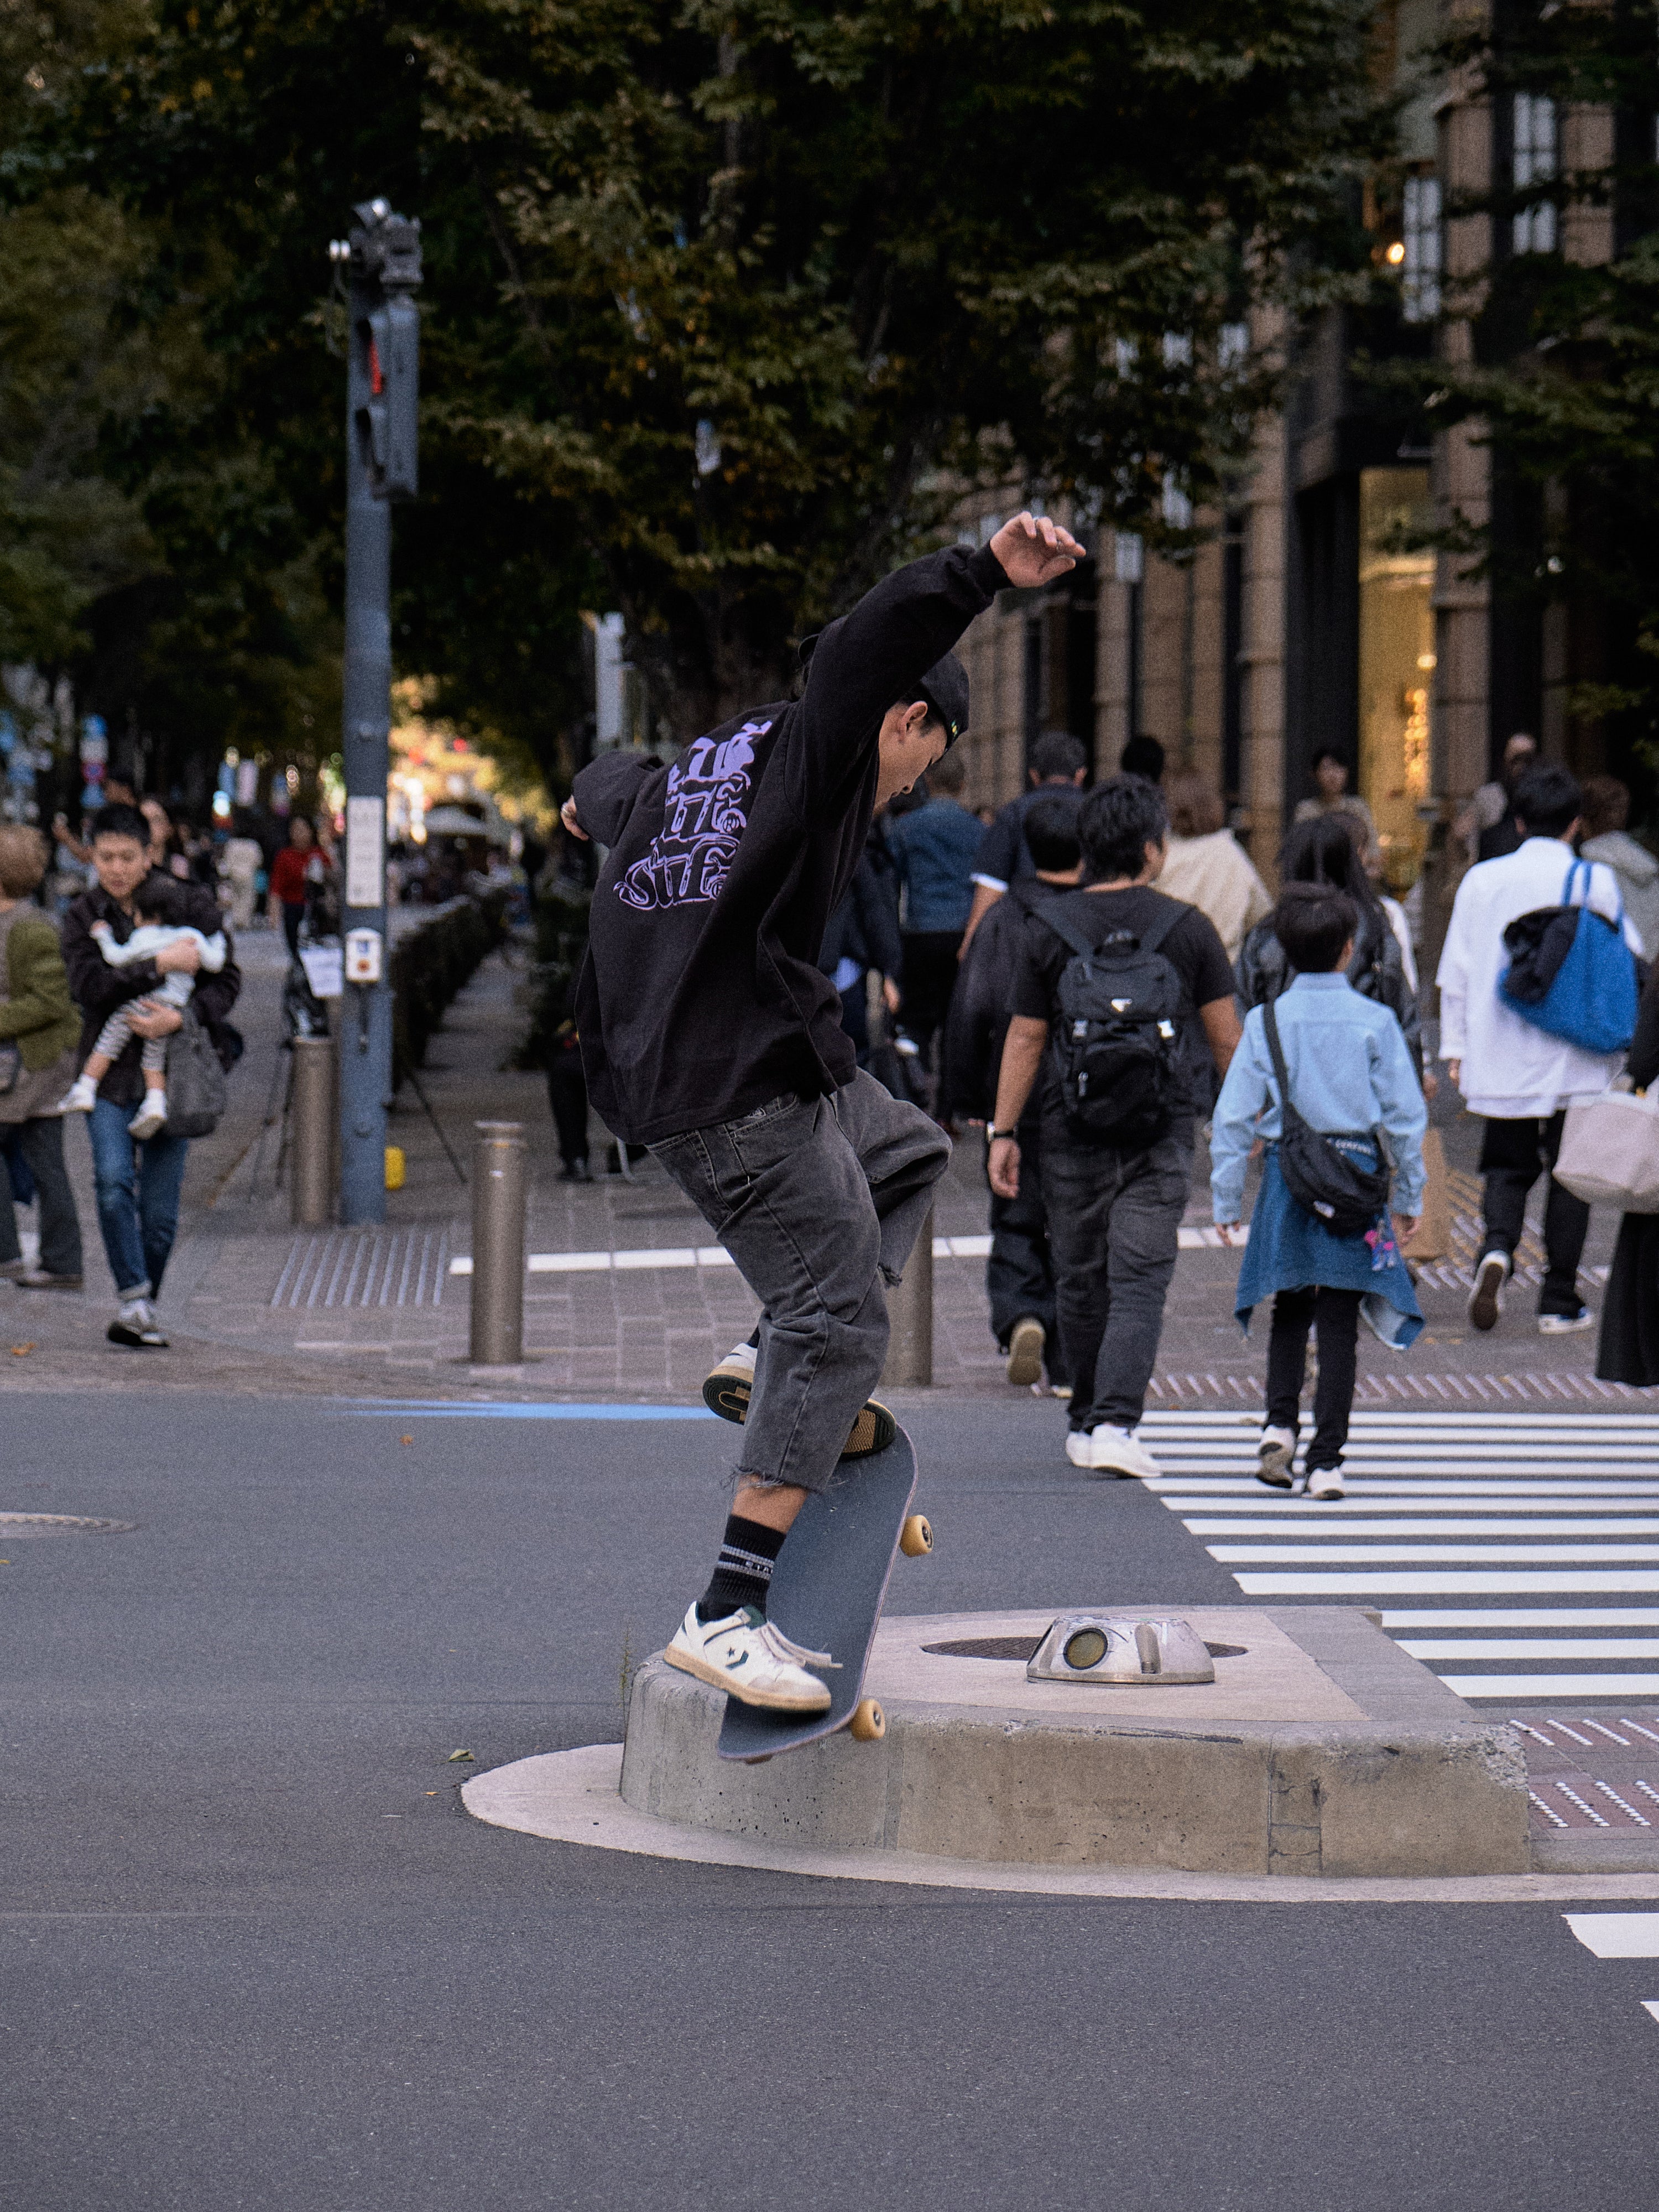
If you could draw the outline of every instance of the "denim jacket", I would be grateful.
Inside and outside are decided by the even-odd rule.
[[[1405,1216],[1419,1213],[1425,1182],[1421,1144],[1427,1122],[1426,1107],[1399,1022],[1391,1011],[1353,990],[1341,974],[1304,974],[1273,1004],[1294,1104],[1312,1127],[1330,1132],[1384,1131],[1394,1166],[1393,1209]],[[1213,1113],[1212,1144],[1212,1196],[1218,1224],[1240,1218],[1247,1160],[1256,1137],[1273,1143],[1281,1133],[1282,1119],[1261,1007],[1252,1007]]]

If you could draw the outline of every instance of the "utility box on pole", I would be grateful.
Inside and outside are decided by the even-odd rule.
[[[392,1006],[386,936],[385,827],[389,757],[391,658],[390,593],[391,501],[413,499],[417,490],[418,310],[411,295],[422,281],[420,224],[396,215],[386,200],[359,204],[349,240],[331,245],[331,258],[347,264],[349,289],[345,652],[343,684],[343,756],[347,798],[343,923],[348,950],[345,987],[339,1006],[340,1059],[341,1220],[347,1224],[380,1222],[385,1218],[386,1137],[392,1077]]]

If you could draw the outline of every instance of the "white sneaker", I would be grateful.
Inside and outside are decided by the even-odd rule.
[[[664,1654],[670,1664],[750,1705],[786,1711],[811,1712],[825,1711],[832,1703],[830,1687],[806,1669],[836,1665],[828,1653],[814,1653],[792,1643],[756,1607],[747,1606],[714,1623],[700,1623],[695,1601]]]
[[[1320,1469],[1309,1472],[1305,1477],[1304,1489],[1306,1496],[1321,1500],[1336,1500],[1346,1497],[1346,1489],[1340,1469]]]
[[[135,1119],[128,1124],[128,1133],[137,1139],[144,1140],[160,1134],[163,1129],[167,1117],[167,1103],[165,1092],[153,1089],[146,1091],[144,1103]]]
[[[59,1103],[56,1110],[60,1114],[90,1113],[95,1104],[97,1091],[96,1081],[82,1073]]]
[[[1047,1335],[1043,1324],[1036,1316],[1027,1315],[1016,1322],[1009,1335],[1006,1375],[1009,1384],[1026,1387],[1040,1381]]]
[[[1501,1311],[1501,1291],[1511,1268],[1508,1255],[1501,1251],[1489,1251],[1478,1261],[1468,1306],[1468,1316],[1470,1325],[1477,1330],[1488,1331],[1494,1327]]]
[[[745,1341],[734,1346],[709,1373],[702,1387],[703,1401],[709,1409],[724,1419],[741,1424],[745,1419],[753,1389],[757,1348]]]
[[[1554,1335],[1578,1333],[1594,1327],[1596,1316],[1587,1308],[1581,1305],[1576,1316],[1542,1314],[1538,1316],[1537,1325],[1540,1334]]]
[[[1163,1470],[1131,1430],[1102,1423],[1085,1437],[1075,1431],[1068,1437],[1067,1454],[1073,1464],[1086,1465],[1095,1471],[1111,1473],[1124,1478],[1157,1478]],[[1086,1445],[1088,1459],[1081,1459],[1072,1450],[1074,1442]]]
[[[1258,1446],[1257,1480],[1265,1485],[1288,1492],[1293,1486],[1292,1467],[1297,1441],[1294,1432],[1282,1426],[1264,1427]]]

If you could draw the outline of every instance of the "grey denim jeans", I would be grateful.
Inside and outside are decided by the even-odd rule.
[[[1102,1423],[1130,1429],[1139,1423],[1160,1338],[1165,1299],[1176,1261],[1179,1227],[1188,1199],[1193,1146],[1190,1123],[1181,1123],[1145,1151],[1127,1152],[1068,1142],[1066,1130],[1044,1127],[1042,1177],[1056,1284],[1056,1300],[1063,1357],[1073,1379],[1071,1429],[1087,1431]]]
[[[951,1153],[951,1141],[921,1109],[895,1098],[864,1070],[847,1086],[830,1096],[803,1099],[789,1094],[732,1121],[681,1133],[649,1149],[720,1239],[763,1306],[754,1389],[749,1408],[739,1474],[757,1481],[823,1491],[831,1484],[848,1430],[881,1376],[890,1334],[884,1289],[899,1280]]]

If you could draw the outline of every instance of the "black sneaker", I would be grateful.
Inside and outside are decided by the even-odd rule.
[[[106,1331],[107,1340],[114,1344],[134,1348],[168,1348],[168,1340],[160,1328],[148,1298],[137,1298],[124,1303]]]

